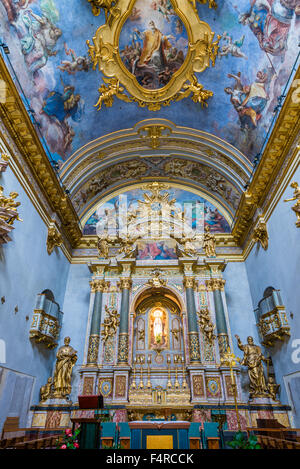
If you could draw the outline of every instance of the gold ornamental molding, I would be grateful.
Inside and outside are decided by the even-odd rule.
[[[292,147],[299,138],[300,126],[299,99],[295,87],[291,86],[284,103],[265,148],[261,159],[247,190],[243,193],[236,215],[236,221],[232,233],[235,239],[239,245],[243,245],[249,232],[255,221],[254,217],[257,209],[262,207],[275,180],[280,170]],[[300,78],[300,66],[294,77],[295,84]]]
[[[54,213],[56,213],[62,222],[63,227],[60,227],[72,247],[75,247],[81,237],[81,232],[79,226],[79,220],[71,202],[60,185],[28,114],[9,73],[2,57],[0,55],[0,80],[5,81],[7,90],[5,102],[0,104],[0,117],[19,151],[22,156],[27,163],[34,177],[46,198],[46,199]],[[23,172],[21,166],[19,171]],[[18,167],[21,163],[17,162]],[[3,136],[4,141],[7,139]]]
[[[111,1],[105,1],[93,0],[93,13],[98,15],[99,8],[104,8],[106,12],[106,24],[100,26],[92,40],[93,45],[88,39],[87,43],[94,70],[98,69],[103,75],[103,83],[99,88],[99,98],[96,106],[100,110],[104,104],[108,107],[112,106],[115,97],[127,102],[136,102],[141,107],[146,107],[152,111],[157,111],[163,106],[168,106],[173,101],[178,101],[191,95],[192,100],[207,107],[207,100],[213,96],[213,92],[205,89],[198,81],[195,73],[201,73],[210,65],[214,66],[218,52],[220,35],[214,41],[214,34],[208,24],[200,20],[193,3],[185,0],[172,0],[172,5],[176,14],[185,26],[189,41],[188,51],[182,66],[172,76],[169,82],[161,88],[150,90],[140,85],[134,75],[129,72],[122,61],[119,51],[119,40],[121,31],[137,0],[120,0],[113,6]]]
[[[217,278],[212,278],[207,280],[206,279],[205,283],[208,291],[215,291],[217,290],[224,291],[224,289],[226,281],[225,279]]]
[[[110,282],[103,279],[96,279],[90,281],[91,293],[102,292],[106,292],[108,291],[110,286]]]

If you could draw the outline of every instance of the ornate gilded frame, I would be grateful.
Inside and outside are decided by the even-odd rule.
[[[198,81],[195,73],[201,73],[210,65],[214,66],[219,47],[218,44],[220,36],[214,41],[215,34],[207,23],[200,20],[197,13],[192,4],[186,0],[171,0],[175,12],[182,21],[186,29],[189,41],[188,53],[182,66],[172,77],[169,83],[162,88],[151,90],[143,88],[132,74],[128,71],[123,63],[119,53],[119,40],[121,31],[137,0],[118,0],[114,7],[109,9],[109,15],[105,24],[99,27],[93,39],[93,46],[88,39],[89,52],[93,65],[94,70],[98,69],[104,75],[103,80],[105,84],[101,85],[99,89],[100,96],[96,106],[100,110],[104,103],[107,107],[111,107],[115,96],[127,102],[137,102],[140,107],[146,107],[153,111],[159,110],[163,106],[169,105],[172,101],[178,101],[192,94],[192,100],[207,106],[207,99],[213,96],[213,92],[205,89]]]

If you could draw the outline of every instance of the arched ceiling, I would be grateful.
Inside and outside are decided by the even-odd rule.
[[[250,177],[252,166],[242,153],[215,136],[188,128],[175,126],[172,122],[161,119],[153,119],[138,123],[133,129],[126,129],[110,134],[90,143],[71,157],[61,168],[62,181],[69,192],[74,206],[82,219],[88,211],[90,213],[100,200],[115,191],[141,181],[166,180],[179,183],[188,187],[196,188],[222,204],[232,219],[247,181]]]
[[[105,23],[105,13],[95,16],[88,0],[37,0],[0,0],[0,18],[1,38],[9,47],[9,69],[38,127],[41,140],[51,159],[59,163],[59,174],[80,218],[84,218],[102,198],[127,185],[137,184],[141,181],[166,180],[196,189],[217,201],[233,219],[242,194],[253,170],[252,163],[265,141],[274,115],[273,111],[288,81],[297,53],[300,7],[297,0],[217,0],[217,9],[209,8],[210,1],[197,2],[197,9],[200,20],[207,23],[213,32],[220,36],[220,47],[213,66],[196,75],[200,84],[214,93],[205,106],[190,99],[183,99],[162,107],[155,112],[134,102],[125,102],[116,98],[106,107],[104,103],[99,112],[95,106],[99,96],[99,84],[103,83],[101,72],[93,70],[86,42],[92,39],[99,27]],[[147,12],[160,28],[172,32],[169,38],[172,47],[168,59],[170,67],[173,52],[192,48],[173,11],[176,0],[140,0],[136,9],[132,0],[130,13],[120,39],[119,48],[123,61],[127,47],[142,41],[142,34],[145,30],[143,11]],[[133,33],[139,29],[139,40]]]

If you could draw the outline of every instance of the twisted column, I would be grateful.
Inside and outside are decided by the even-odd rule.
[[[227,351],[229,346],[228,333],[222,296],[222,290],[223,292],[226,280],[219,278],[214,278],[206,280],[206,284],[208,291],[213,291],[216,319],[216,325],[220,355],[222,358]]]
[[[129,278],[122,278],[120,281],[120,287],[122,291],[121,301],[120,318],[119,333],[118,356],[118,364],[128,364],[128,357],[129,335],[128,331],[129,319],[129,309],[130,291],[132,284],[132,280]]]
[[[91,324],[88,349],[87,364],[93,366],[97,365],[100,339],[101,323],[102,304],[102,300],[103,292],[105,288],[109,287],[110,283],[102,279],[97,279],[90,282],[91,289],[91,293],[95,294]]]
[[[194,294],[195,280],[193,277],[184,277],[184,281],[183,281],[186,293],[187,312],[188,324],[189,349],[190,355],[190,363],[198,363],[201,361],[200,350],[199,338],[197,318],[195,300]]]

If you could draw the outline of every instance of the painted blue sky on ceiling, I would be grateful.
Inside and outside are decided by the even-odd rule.
[[[126,103],[116,100],[112,107],[97,111],[94,106],[97,101],[101,73],[92,70],[87,54],[86,40],[91,38],[104,20],[104,15],[94,18],[87,0],[0,0],[0,24],[1,38],[10,48],[10,59],[16,72],[50,150],[55,159],[65,160],[76,150],[85,144],[107,133],[132,126],[141,120],[153,117],[167,118],[179,125],[188,126],[212,133],[234,145],[251,159],[260,151],[273,116],[273,111],[287,81],[298,52],[300,24],[300,0],[218,0],[218,10],[210,10],[207,5],[198,5],[199,17],[208,23],[213,31],[222,36],[220,51],[215,67],[208,69],[199,76],[199,82],[215,93],[206,110],[189,99],[171,105],[155,113],[138,107],[135,103]],[[161,0],[164,5],[171,0]]]

